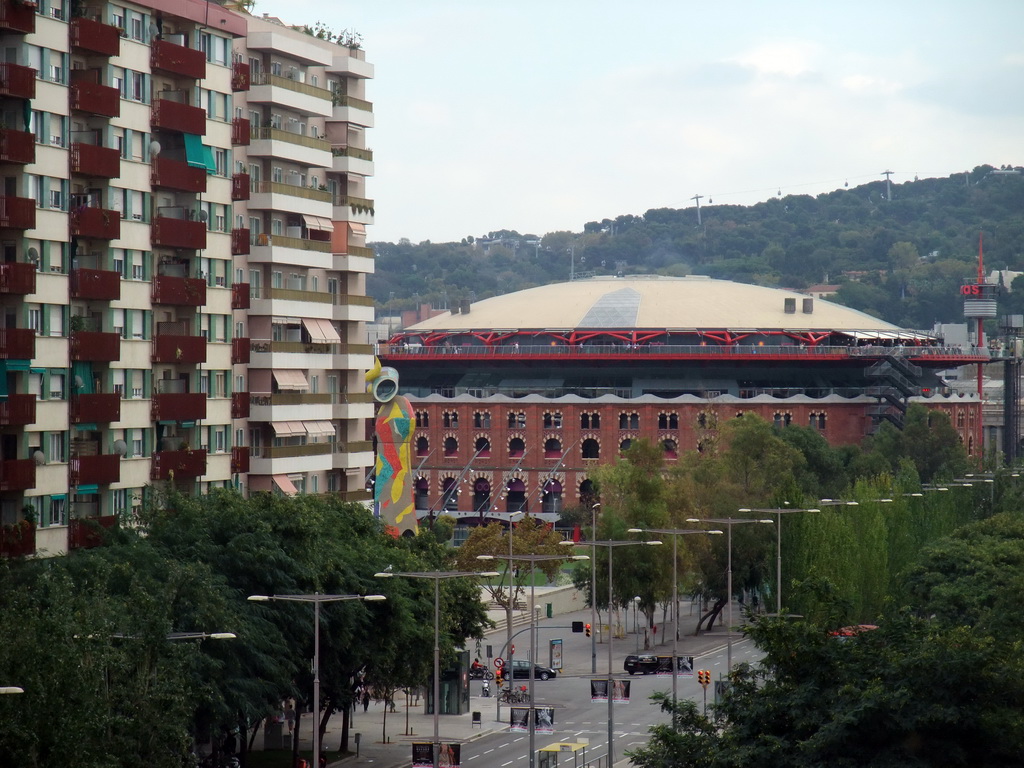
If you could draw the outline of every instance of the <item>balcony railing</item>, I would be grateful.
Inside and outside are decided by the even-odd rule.
[[[35,333],[32,329],[10,328],[0,328],[0,360],[27,360],[35,357]]]
[[[233,92],[248,91],[250,87],[251,77],[251,68],[249,63],[238,61],[232,62],[231,87]]]
[[[207,410],[207,396],[203,393],[154,393],[152,401],[152,418],[153,422],[166,421],[197,421],[206,418]]]
[[[231,230],[231,254],[236,256],[239,255],[247,255],[251,252],[250,241],[250,230],[247,228],[237,228]],[[248,304],[246,307],[232,307],[237,309],[248,308]]]
[[[250,175],[243,173],[237,173],[232,176],[231,201],[244,201],[250,199]]]
[[[198,364],[206,362],[207,350],[207,345],[205,337],[199,336],[191,336],[160,334],[154,340],[153,362],[166,363]]]
[[[300,249],[328,253],[332,252],[332,246],[330,242],[326,241],[315,240],[279,235],[270,235],[263,233],[255,238],[252,244],[262,246],[274,246]]]
[[[192,167],[185,162],[159,156],[153,160],[151,171],[151,184],[155,187],[162,187],[186,192],[203,193],[207,191],[207,173],[205,168]]]
[[[332,198],[330,191],[304,187],[280,182],[266,181],[263,181],[253,184],[254,192],[266,194],[283,194],[308,199],[326,202],[331,202]]]
[[[331,91],[292,79],[264,72],[252,73],[251,80],[251,86],[268,85],[284,88],[290,90],[330,101],[332,97]]]
[[[207,282],[199,278],[188,278],[169,275],[158,275],[153,278],[152,289],[152,302],[156,304],[199,307],[206,303],[207,293]]]
[[[206,113],[202,108],[167,99],[158,98],[153,101],[151,116],[152,127],[198,135],[206,135]]]
[[[157,216],[152,223],[151,232],[151,244],[165,247],[197,250],[206,249],[207,233],[207,228],[204,222]]]
[[[273,341],[262,339],[251,340],[251,352],[259,354],[276,353],[319,354],[332,354],[334,345],[326,343],[309,343],[298,341]]]
[[[250,414],[250,396],[248,392],[236,392],[231,394],[231,419],[242,419],[249,418]]]
[[[11,32],[29,34],[35,32],[36,3],[28,3],[17,0],[1,0],[0,5],[0,32]]]
[[[120,465],[121,457],[116,454],[102,454],[89,456],[71,457],[69,464],[69,477],[70,485],[74,487],[93,484],[100,485],[107,485],[120,482]]]
[[[22,230],[36,228],[36,208],[34,199],[17,197],[3,196],[0,200],[0,229],[17,229]]]
[[[251,305],[250,283],[234,283],[232,286],[232,300],[231,309],[236,310],[249,309]]]
[[[71,44],[73,48],[79,48],[94,53],[110,57],[120,55],[120,31],[117,27],[84,17],[74,17],[71,22]]]
[[[332,393],[315,393],[285,392],[273,393],[255,392],[250,394],[250,403],[254,406],[261,407],[303,405],[323,405],[332,403]]]
[[[262,450],[262,454],[260,458],[268,458],[273,459],[325,455],[330,455],[333,451],[332,444],[328,443],[310,443],[312,444],[288,446],[265,446]]]
[[[203,449],[193,450],[161,451],[153,454],[151,474],[151,478],[155,480],[162,480],[174,477],[198,477],[206,473],[207,450]]]
[[[115,301],[120,299],[121,290],[121,275],[115,271],[79,268],[70,270],[70,285],[71,297],[77,299]]]
[[[88,393],[77,395],[70,400],[70,415],[72,424],[87,423],[108,423],[120,420],[120,411],[121,399],[119,393]]]
[[[368,112],[373,112],[373,103],[366,100],[342,94],[332,94],[332,100],[333,106],[348,107]]]
[[[206,74],[206,58],[203,51],[192,49],[165,39],[160,39],[152,41],[151,54],[151,67],[155,70],[160,70],[196,80],[204,79]]]
[[[30,132],[11,129],[2,129],[0,133],[0,162],[7,163],[27,164],[35,161],[35,136]]]
[[[235,117],[232,122],[231,142],[233,146],[246,146],[250,145],[251,123],[248,118]]]
[[[373,200],[364,198],[347,195],[336,195],[333,200],[334,205],[340,207],[349,206],[353,212],[368,212],[373,214],[375,206]]]
[[[36,287],[36,270],[35,265],[28,263],[21,263],[11,262],[9,263],[0,263],[0,294],[15,295],[24,295],[35,293]]]
[[[33,394],[10,394],[4,399],[0,399],[0,427],[11,426],[23,426],[34,423],[36,419],[36,402],[37,396]]]
[[[70,232],[72,236],[109,240],[120,238],[121,213],[117,211],[91,207],[83,207],[71,211],[70,220]]]
[[[120,94],[117,88],[82,79],[84,80],[73,80],[71,84],[71,109],[107,117],[120,117]]]
[[[0,556],[9,557],[26,557],[36,553],[35,533],[35,524],[27,520],[21,520],[12,524],[0,526]]]
[[[36,462],[32,459],[18,459],[12,460],[0,461],[0,492],[22,491],[34,488],[36,484]]]
[[[375,258],[375,251],[371,247],[362,246],[348,245],[345,252],[349,255],[358,256],[368,258]]]
[[[121,337],[116,333],[76,330],[71,332],[70,347],[72,361],[107,362],[112,362],[120,360],[120,343]]]
[[[68,530],[68,544],[69,550],[99,547],[103,543],[104,531],[117,527],[118,518],[114,515],[70,519]]]
[[[120,176],[120,154],[118,150],[111,148],[77,142],[72,142],[71,147],[71,172],[94,177],[108,178],[116,178]]]
[[[267,287],[263,287],[261,298],[275,300],[302,301],[331,304],[333,300],[333,294],[325,292]]]
[[[337,146],[332,146],[332,156],[339,156],[350,157],[368,161],[373,161],[373,152],[372,150],[342,145]]]
[[[231,474],[244,474],[250,472],[250,451],[249,447],[238,446],[231,448]]]
[[[331,147],[326,139],[302,135],[278,128],[266,126],[252,130],[252,139],[282,141],[323,151],[327,151]]]
[[[8,62],[0,62],[0,96],[6,96],[25,99],[35,99],[36,69]]]
[[[234,365],[247,364],[250,362],[250,355],[251,343],[249,337],[238,337],[231,340],[231,362]]]

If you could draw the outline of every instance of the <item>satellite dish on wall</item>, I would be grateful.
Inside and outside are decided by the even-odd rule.
[[[45,454],[41,450],[37,450],[33,452],[32,457],[36,465],[45,465],[46,461]]]
[[[30,247],[27,251],[27,257],[31,263],[38,264],[39,260],[39,253],[38,249],[34,247]]]
[[[153,23],[150,23],[148,29],[150,38],[159,38],[160,34],[160,30],[157,24]]]
[[[123,457],[127,454],[128,447],[125,441],[120,439],[114,441],[113,445],[113,449],[116,454]]]
[[[74,379],[74,383],[76,388],[80,389],[84,387],[84,381],[80,375],[75,375]]]
[[[201,210],[198,214],[199,221],[205,223],[208,221],[209,215],[206,210]]]
[[[149,147],[151,156],[158,156],[162,149],[162,146],[157,140],[152,140]]]

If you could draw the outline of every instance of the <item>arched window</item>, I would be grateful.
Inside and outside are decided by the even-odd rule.
[[[678,459],[678,446],[676,441],[671,439],[665,439],[662,443],[665,458],[670,459]]]
[[[542,496],[542,512],[551,513],[560,513],[562,509],[562,486],[558,481],[551,479],[545,486]]]
[[[668,414],[662,413],[658,415],[658,429],[668,429]]]
[[[527,511],[527,505],[526,488],[524,482],[519,479],[514,479],[507,485],[506,498],[506,511],[510,513],[518,511]]]
[[[669,424],[668,428],[674,430],[679,428],[679,419],[678,414],[674,413],[669,413]]]
[[[473,417],[474,421],[474,428],[489,429],[491,425],[490,414],[489,412],[475,412]]]
[[[458,428],[458,412],[443,411],[443,428]]]
[[[619,413],[619,429],[621,430],[629,428],[629,414],[625,413]]]
[[[783,416],[783,425],[787,427],[791,425],[792,419],[792,414],[787,412]]]
[[[638,413],[631,413],[629,421],[630,429],[636,430],[640,428],[640,419]]]
[[[779,412],[775,412],[773,415],[773,422],[774,426],[778,428],[782,427],[783,421],[783,415]]]
[[[420,477],[415,481],[415,497],[414,501],[415,509],[420,510],[425,510],[429,509],[429,503],[428,499],[429,493],[429,482],[426,478]]]
[[[544,453],[545,458],[560,458],[562,455],[562,450],[561,441],[556,438],[550,438],[545,442]]]
[[[458,482],[456,478],[446,478],[443,482],[442,488],[443,508],[448,511],[453,511],[458,510]]]
[[[580,413],[580,427],[583,429],[590,429],[590,413]]]
[[[595,439],[589,438],[584,440],[581,447],[583,459],[600,459],[600,443]]]
[[[625,452],[630,448],[632,441],[630,438],[624,438],[620,443],[619,448],[620,452]]]
[[[559,412],[545,412],[543,418],[543,424],[545,429],[561,429],[562,425],[562,414]]]
[[[419,436],[416,440],[416,455],[421,457],[429,455],[429,439],[425,436]]]
[[[449,457],[458,456],[458,440],[453,436],[445,437],[444,444],[444,456]]]
[[[818,415],[818,423],[817,425],[819,430],[824,430],[826,427],[826,414],[827,413],[823,412]]]
[[[485,437],[480,437],[476,440],[475,447],[475,453],[483,458],[490,457],[491,451],[489,439]]]
[[[489,510],[491,505],[490,483],[484,478],[478,478],[474,483],[473,508],[475,512],[485,512]]]
[[[817,414],[813,412],[809,414],[809,426],[814,429],[817,425]]]
[[[415,412],[416,427],[421,428],[425,428],[429,427],[429,416],[428,412],[420,411]]]
[[[509,442],[509,456],[515,458],[522,457],[525,451],[525,442],[520,438],[516,437],[511,439]]]
[[[600,428],[601,424],[600,414],[595,412],[591,414],[591,428],[596,429]]]

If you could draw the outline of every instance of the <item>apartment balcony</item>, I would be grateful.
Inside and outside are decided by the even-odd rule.
[[[23,426],[34,423],[36,419],[36,402],[37,396],[33,394],[10,394],[4,399],[0,399],[0,427],[13,426]],[[246,401],[248,405],[248,394]]]
[[[250,471],[250,447],[235,446],[231,450],[231,474],[244,474]]]
[[[117,211],[91,207],[72,209],[70,216],[70,235],[80,237],[107,240],[119,239],[120,233],[121,214]]]
[[[207,227],[205,222],[158,216],[152,221],[151,232],[151,241],[153,245],[158,246],[196,250],[205,249],[207,240]]]
[[[0,96],[27,99],[34,99],[36,90],[36,69],[8,62],[0,62]]]
[[[232,176],[231,201],[245,201],[250,199],[250,175],[243,173],[237,173]]]
[[[245,419],[250,417],[250,393],[246,392],[236,392],[231,394],[231,419]]]
[[[166,421],[184,422],[189,421],[198,421],[206,418],[207,412],[207,395],[203,393],[154,393],[152,401],[152,418],[153,422]]]
[[[118,89],[85,79],[76,80],[73,69],[71,88],[71,109],[112,118],[120,116],[120,94]]]
[[[0,162],[4,163],[27,164],[35,162],[35,137],[31,132],[3,128],[0,132]]]
[[[0,5],[0,32],[10,32],[28,34],[35,32],[35,23],[37,3],[33,2],[29,3],[18,0],[1,0]]]
[[[12,524],[0,526],[0,556],[7,557],[28,557],[36,553],[35,530],[35,524],[27,520],[22,520]]]
[[[120,30],[116,27],[93,19],[82,17],[74,17],[71,22],[71,43],[72,47],[103,56],[111,57],[120,55]]]
[[[207,354],[207,344],[205,336],[190,336],[163,334],[158,334],[154,340],[153,362],[164,363],[199,364],[206,362]]]
[[[250,364],[251,346],[251,340],[247,337],[238,337],[231,340],[231,365]]]
[[[251,139],[251,121],[247,118],[235,117],[232,122],[231,144],[234,146],[249,146]]]
[[[328,455],[334,452],[332,443],[310,443],[305,445],[277,446],[263,446],[261,458],[274,459],[304,457]]]
[[[77,395],[70,400],[70,418],[72,424],[89,423],[109,423],[119,421],[121,410],[121,398],[119,393],[88,393]]]
[[[207,450],[203,449],[193,450],[161,451],[153,454],[151,473],[151,478],[155,480],[162,480],[174,477],[199,477],[206,473]]]
[[[236,228],[231,230],[231,254],[235,256],[240,255],[246,255],[250,254],[250,239],[251,237],[249,228]],[[236,309],[248,308],[248,304],[244,307],[232,307]]]
[[[36,334],[32,329],[12,328],[0,328],[0,360],[29,360],[35,357],[35,346]]]
[[[36,462],[32,459],[19,459],[13,460],[0,461],[0,492],[24,491],[34,488],[36,484]]]
[[[206,135],[206,113],[202,108],[167,99],[158,98],[153,101],[151,116],[151,125],[155,128],[197,135]]]
[[[232,62],[231,87],[233,92],[248,91],[250,87],[251,79],[251,68],[249,63],[238,61]]]
[[[286,159],[302,165],[317,167],[330,166],[326,153],[331,149],[329,142],[324,138],[300,134],[295,123],[296,130],[289,130],[267,126],[257,128],[252,131],[252,141],[249,152],[250,156],[260,156]]]
[[[0,263],[0,295],[26,295],[35,293],[36,287],[36,270],[35,265],[28,263],[21,263],[12,262],[8,263]]]
[[[117,271],[77,268],[70,271],[70,289],[71,297],[75,299],[110,301],[120,300],[121,290],[121,275]]]
[[[120,154],[117,149],[76,142],[72,142],[71,147],[71,172],[93,177],[112,179],[120,176]]]
[[[206,303],[207,293],[207,285],[205,280],[198,278],[187,278],[168,275],[156,275],[152,283],[152,300],[153,304],[200,307]]]
[[[206,57],[203,51],[189,48],[166,39],[153,40],[151,47],[151,69],[157,70],[197,80],[205,79],[206,74]]]
[[[207,172],[205,168],[192,167],[185,162],[157,156],[153,161],[151,171],[151,183],[153,187],[167,188],[192,193],[205,193],[207,189]]]
[[[36,207],[34,199],[9,196],[1,196],[0,201],[0,229],[14,229],[21,230],[34,229],[36,225]]]
[[[112,362],[120,360],[120,345],[121,337],[116,333],[77,330],[71,332],[70,345],[70,352],[72,361],[79,362]]]
[[[300,113],[325,117],[330,117],[332,110],[332,94],[330,90],[309,84],[296,79],[264,72],[252,73],[248,104],[263,103],[279,105]]]
[[[120,482],[120,468],[121,456],[114,454],[102,455],[95,455],[72,457],[69,463],[69,484],[73,487],[84,485],[107,485]]]
[[[75,518],[69,521],[68,534],[68,550],[94,548],[100,546],[103,541],[103,532],[117,526],[118,519],[116,515]]]
[[[231,309],[236,310],[250,309],[251,304],[251,294],[250,283],[233,283],[232,290]],[[248,230],[243,231],[248,232]]]
[[[332,116],[334,120],[370,128],[374,126],[373,106],[371,102],[354,97],[340,94],[334,96]]]

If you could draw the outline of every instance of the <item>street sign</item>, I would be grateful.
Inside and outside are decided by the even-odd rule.
[[[496,657],[494,660],[494,665],[496,668],[500,668],[504,666],[504,661],[502,657]]]

